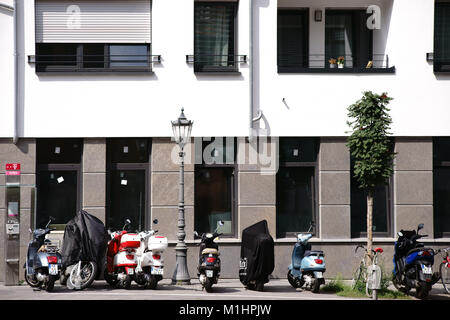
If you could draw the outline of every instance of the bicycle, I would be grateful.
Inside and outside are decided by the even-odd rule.
[[[437,254],[441,252],[445,252],[445,255],[443,260],[440,265],[439,270],[439,275],[445,291],[449,294],[450,294],[450,257],[449,255],[450,247],[446,248],[437,250],[436,253]]]
[[[381,288],[381,280],[382,276],[381,269],[378,265],[378,259],[379,255],[383,252],[383,248],[374,248],[376,249],[371,251],[374,255],[372,260],[372,264],[368,267],[366,267],[367,252],[366,248],[362,245],[358,245],[355,250],[355,255],[360,247],[361,248],[364,249],[365,253],[362,258],[360,262],[359,266],[354,275],[352,279],[352,291],[356,288],[357,283],[362,279],[365,283],[365,291],[367,296],[372,298],[376,300],[378,296],[378,292]]]

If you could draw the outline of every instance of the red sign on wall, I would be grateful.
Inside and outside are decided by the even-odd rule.
[[[20,175],[20,167],[21,169],[20,163],[7,163],[5,167],[6,171],[6,175]]]

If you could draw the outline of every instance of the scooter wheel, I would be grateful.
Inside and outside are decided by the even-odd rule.
[[[25,279],[25,280],[29,286],[35,288],[40,286],[41,284],[41,282],[36,279],[35,275],[27,275],[26,269],[24,275]]]
[[[311,292],[314,293],[318,293],[320,289],[320,283],[319,279],[315,278],[314,277],[313,283],[311,288]]]
[[[264,289],[264,282],[262,281],[257,281],[256,283],[255,290],[258,291],[262,292]]]
[[[416,289],[416,298],[421,299],[423,299],[427,298],[428,294],[428,287],[426,282],[421,281],[419,282],[418,283]]]
[[[44,289],[48,292],[52,291],[54,288],[54,284],[57,278],[58,277],[49,275],[49,278],[47,282],[44,286]]]
[[[291,270],[289,270],[287,276],[288,281],[293,288],[298,288],[298,284],[294,277],[293,276]]]
[[[151,276],[147,284],[147,288],[153,290],[155,290],[157,288],[157,284],[158,282],[155,276]]]
[[[212,287],[213,283],[211,279],[210,278],[206,278],[205,282],[204,287],[206,291],[206,292],[211,293],[212,291]]]
[[[109,274],[106,268],[105,267],[104,274],[104,278],[105,280],[110,286],[115,287],[117,284],[118,280],[112,276],[110,275]]]

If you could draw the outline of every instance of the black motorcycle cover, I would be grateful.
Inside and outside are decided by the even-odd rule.
[[[269,233],[267,222],[266,219],[244,229],[242,233],[241,256],[239,274],[240,281],[246,286],[250,281],[259,280],[268,281],[268,276],[274,271],[274,243],[273,239]]]
[[[99,272],[104,263],[108,239],[108,235],[105,226],[101,220],[83,210],[80,210],[73,219],[66,224],[61,251],[62,259],[62,267],[65,268],[79,261],[93,261],[97,263]]]

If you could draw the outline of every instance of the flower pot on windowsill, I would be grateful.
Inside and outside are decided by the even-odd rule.
[[[338,68],[344,68],[344,64],[338,64]]]
[[[332,68],[336,68],[336,64],[330,64],[329,67]]]

